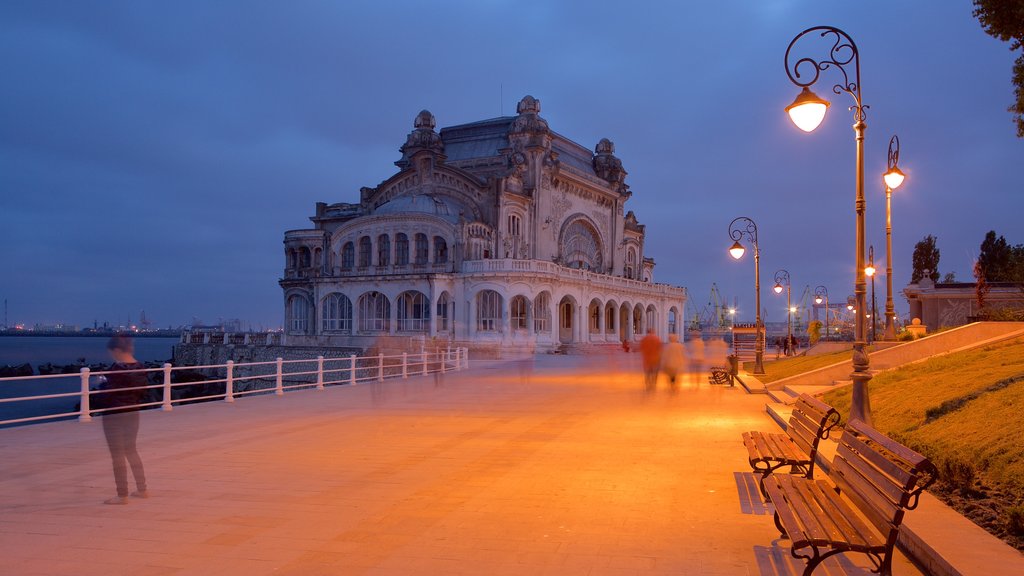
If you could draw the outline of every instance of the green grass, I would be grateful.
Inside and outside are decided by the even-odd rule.
[[[938,465],[953,460],[971,461],[987,482],[1019,494],[1024,488],[1024,443],[1020,440],[1024,426],[1024,337],[1005,342],[935,358],[876,375],[868,384],[874,427],[927,456]],[[839,410],[845,420],[849,413],[851,389],[847,387],[826,393],[824,400]]]
[[[778,360],[769,360],[769,354],[765,356],[764,367],[766,374],[757,376],[757,379],[764,383],[768,383],[818,369],[827,366],[843,361],[850,361],[852,357],[852,350],[846,350],[827,354],[808,356],[785,357]],[[752,374],[754,367],[754,362],[744,362],[744,369]]]

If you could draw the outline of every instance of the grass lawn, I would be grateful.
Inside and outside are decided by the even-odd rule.
[[[778,360],[769,360],[766,353],[764,364],[765,374],[757,377],[762,383],[768,383],[799,374],[811,371],[843,361],[851,362],[852,350],[846,350],[827,354],[808,356],[785,357]],[[754,369],[754,362],[744,362],[744,369],[748,372],[752,373]],[[870,346],[868,349],[870,354]]]

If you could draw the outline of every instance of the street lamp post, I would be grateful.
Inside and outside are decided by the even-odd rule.
[[[745,217],[737,217],[729,224],[729,236],[734,242],[729,251],[732,257],[738,261],[743,256],[745,249],[740,241],[745,236],[749,237],[753,245],[754,252],[756,308],[755,335],[755,362],[754,375],[761,375],[765,373],[763,365],[764,341],[762,336],[763,328],[761,314],[759,268],[759,254],[758,235],[756,223],[752,219]]]
[[[876,269],[874,265],[874,256],[873,245],[869,245],[868,257],[869,261],[868,265],[865,269],[865,275],[871,278],[871,327],[868,338],[869,343],[875,341],[876,337],[876,321],[877,313],[875,295],[875,279]]]
[[[829,340],[829,313],[828,292],[826,286],[820,285],[816,287],[814,292],[815,296],[815,303],[820,306],[824,300],[825,306],[825,328],[826,340]]]
[[[835,94],[847,93],[854,99],[853,112],[856,152],[855,217],[855,283],[854,290],[856,299],[855,330],[852,360],[853,372],[850,377],[853,381],[850,420],[857,419],[870,425],[872,421],[867,385],[871,378],[869,357],[865,347],[865,299],[866,285],[864,271],[865,237],[864,222],[865,203],[864,192],[864,159],[863,148],[866,125],[866,107],[862,100],[858,50],[852,38],[840,29],[829,26],[817,26],[803,31],[791,41],[786,51],[784,61],[788,78],[802,90],[795,101],[785,109],[799,129],[808,132],[813,131],[823,120],[829,103],[816,95],[809,89],[819,78],[821,72],[833,68],[841,73],[842,81],[831,88]],[[791,67],[790,52],[800,39],[812,33],[828,40],[833,45],[821,62],[808,57],[796,58]],[[805,79],[801,77],[801,70],[814,73]],[[853,80],[847,70],[847,66],[852,67]]]
[[[781,269],[776,272],[774,277],[775,283],[773,290],[776,294],[781,294],[784,282],[787,293],[787,336],[786,345],[783,349],[789,350],[792,339],[792,318],[791,295],[791,287],[790,276],[787,270]]]
[[[896,339],[894,322],[895,314],[892,293],[892,254],[891,193],[903,183],[905,176],[898,168],[900,146],[898,136],[894,135],[891,139],[889,144],[887,164],[887,171],[883,176],[886,188],[886,291],[884,340],[891,341]]]

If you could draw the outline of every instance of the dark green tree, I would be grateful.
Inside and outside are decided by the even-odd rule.
[[[940,258],[940,252],[936,245],[936,237],[929,235],[916,244],[913,253],[913,269],[911,283],[916,283],[921,280],[924,276],[925,271],[928,271],[928,276],[933,282],[937,282],[940,277],[938,270],[938,266]]]
[[[1021,49],[1024,44],[1024,0],[974,0],[975,9],[973,14],[979,21],[985,32],[992,36],[1005,42],[1010,42],[1010,51]],[[1014,63],[1012,81],[1014,86],[1015,102],[1007,109],[1013,114],[1017,129],[1017,136],[1024,138],[1024,54],[1020,54]]]
[[[995,231],[989,231],[981,244],[977,265],[987,282],[996,282],[1009,281],[1013,254],[1013,250],[1002,235],[997,237]]]

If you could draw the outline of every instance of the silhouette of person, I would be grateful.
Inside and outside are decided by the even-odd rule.
[[[145,368],[134,358],[134,347],[132,339],[126,336],[117,335],[108,340],[107,348],[114,362],[97,397],[99,408],[108,408],[102,414],[103,429],[111,457],[117,496],[106,500],[105,504],[127,504],[129,495],[127,469],[130,465],[137,489],[130,496],[147,499],[148,493],[143,464],[136,445],[140,419],[138,407],[144,396],[148,382],[144,372],[136,372]]]
[[[655,388],[660,367],[662,350],[663,344],[653,330],[649,329],[646,335],[640,340],[639,347],[642,358],[642,367],[644,375],[645,389],[652,390]]]

